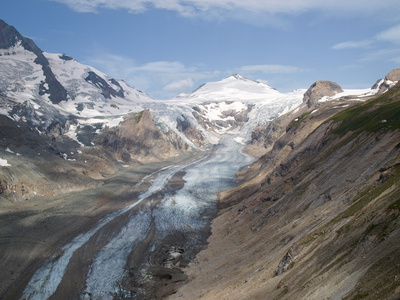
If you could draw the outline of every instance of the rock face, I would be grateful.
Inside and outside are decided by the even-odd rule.
[[[112,79],[112,83],[118,87],[119,87],[119,90],[117,91],[110,86],[104,79],[100,77],[95,73],[91,71],[90,71],[88,75],[85,79],[88,82],[101,89],[102,91],[103,96],[107,99],[111,99],[111,96],[124,98],[124,92],[122,88],[116,80]]]
[[[39,90],[40,95],[48,94],[50,99],[53,104],[57,104],[64,100],[67,100],[67,92],[66,90],[57,79],[54,74],[49,65],[49,61],[47,59],[43,54],[43,51],[30,39],[23,37],[15,28],[0,20],[0,49],[8,49],[15,46],[19,43],[27,50],[34,53],[37,57],[35,63],[41,65],[45,79],[41,84]]]
[[[394,69],[386,75],[384,79],[379,79],[372,87],[372,89],[376,89],[377,90],[377,94],[382,94],[386,92],[397,83],[400,79],[400,69]]]
[[[177,129],[181,132],[192,142],[197,146],[200,147],[205,145],[206,141],[202,133],[191,123],[190,122],[186,116],[182,115],[180,116],[182,117],[177,118],[176,123],[177,121]]]
[[[325,96],[333,96],[338,93],[343,92],[342,88],[337,83],[330,81],[318,81],[314,83],[313,83],[304,95],[303,102],[307,103],[307,105],[309,108],[314,104],[320,99]]]
[[[94,143],[103,147],[112,155],[117,159],[128,163],[131,159],[143,162],[164,159],[178,154],[183,150],[188,150],[189,146],[178,137],[177,135],[170,131],[165,133],[158,129],[153,122],[151,114],[149,110],[145,110],[137,114],[130,115],[125,117],[123,122],[117,127],[104,130],[98,137],[94,139]]]
[[[395,82],[400,81],[400,69],[395,69],[393,70],[386,75],[385,79],[391,81]]]

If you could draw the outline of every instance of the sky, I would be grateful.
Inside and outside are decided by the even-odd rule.
[[[45,52],[67,54],[83,64],[90,65],[116,79],[124,79],[128,84],[145,92],[155,99],[169,99],[181,92],[189,93],[205,82],[217,81],[237,73],[248,78],[265,82],[282,92],[287,92],[297,89],[306,89],[317,80],[330,80],[338,83],[344,88],[368,88],[393,69],[400,67],[400,1],[395,0],[234,0],[0,0],[0,18],[17,29],[22,35],[31,38]]]

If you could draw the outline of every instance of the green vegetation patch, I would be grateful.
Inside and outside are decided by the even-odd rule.
[[[344,299],[369,299],[373,300],[378,299],[398,299],[398,292],[396,292],[399,285],[398,280],[400,277],[400,269],[398,266],[398,262],[400,258],[400,252],[394,249],[388,256],[381,259],[372,265],[363,277],[359,280],[357,285],[353,292]]]
[[[139,123],[142,118],[144,111],[140,111],[142,112],[137,113],[135,117],[134,122],[135,124]]]
[[[385,191],[389,189],[395,184],[399,183],[400,177],[400,166],[397,166],[391,169],[391,173],[388,179],[384,182],[380,183],[376,183],[363,191],[359,195],[353,205],[352,205],[346,210],[341,214],[339,215],[339,219],[342,219],[354,216],[357,213],[361,212],[366,205],[370,202],[378,197]],[[396,207],[394,206],[398,205],[399,200],[397,200],[390,206]],[[393,191],[392,195],[397,195],[397,193]]]
[[[340,123],[333,131],[333,132],[342,136],[349,132],[353,132],[357,134],[361,132],[376,132],[382,130],[386,130],[391,131],[400,129],[400,87],[395,86],[385,94],[351,107],[334,115],[330,120]]]
[[[310,115],[312,111],[308,111],[310,112],[306,112],[295,119],[291,121],[291,122],[287,127],[286,132],[288,132],[290,130],[295,130],[299,127],[302,122],[306,120],[309,115]]]

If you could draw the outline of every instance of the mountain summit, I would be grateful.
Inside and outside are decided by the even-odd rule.
[[[23,50],[30,51],[34,63],[41,66],[44,78],[40,82],[39,91],[39,95],[43,95],[47,94],[52,103],[57,104],[67,99],[67,91],[60,83],[55,76],[46,57],[43,55],[43,51],[30,39],[23,37],[14,27],[10,26],[2,20],[0,20],[0,49],[9,50],[9,52],[5,51],[1,55],[13,55],[22,54]]]
[[[220,81],[206,83],[197,88],[192,94],[181,94],[174,99],[198,100],[205,101],[211,100],[216,101],[250,100],[261,100],[273,96],[278,96],[282,95],[281,93],[272,87],[265,83],[252,80],[244,77],[238,74],[234,74]]]
[[[303,102],[306,102],[309,108],[317,101],[321,99],[322,97],[327,96],[333,96],[338,93],[343,92],[342,88],[336,83],[331,81],[318,81],[311,85],[311,86],[304,95],[303,100]]]

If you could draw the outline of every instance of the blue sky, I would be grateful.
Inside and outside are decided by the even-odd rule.
[[[180,92],[190,92],[206,81],[216,81],[237,73],[254,80],[261,80],[283,92],[299,88],[307,88],[317,80],[333,80],[345,88],[368,88],[394,68],[400,67],[400,1],[396,0],[247,0],[42,0],[1,0],[0,5],[0,18],[17,28],[22,35],[32,38],[44,52],[66,53],[82,63],[90,65],[117,79],[124,79],[127,83],[140,89],[157,99],[168,99]]]

